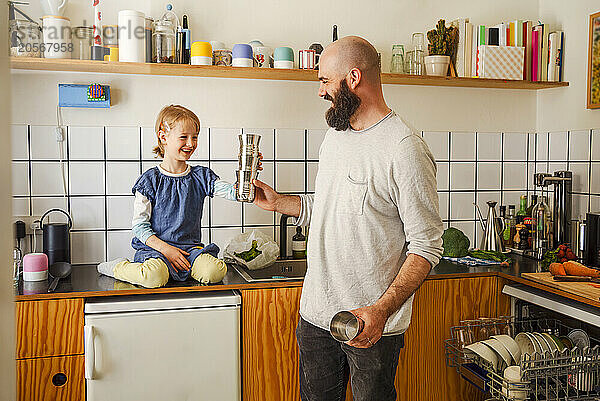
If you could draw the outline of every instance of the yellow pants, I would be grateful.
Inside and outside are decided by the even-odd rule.
[[[163,260],[156,258],[151,258],[141,263],[125,261],[118,263],[114,268],[114,278],[127,282],[149,288],[157,288],[165,285],[169,279],[169,271],[167,265]],[[198,281],[205,284],[221,282],[227,271],[226,264],[221,260],[214,257],[208,254],[200,254],[194,261],[191,268],[191,276]]]

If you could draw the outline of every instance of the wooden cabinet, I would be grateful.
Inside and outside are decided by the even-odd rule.
[[[17,397],[19,401],[55,400],[60,401],[85,399],[84,361],[84,349],[83,328],[84,324],[83,299],[63,299],[59,300],[24,301],[16,303],[16,337]]]
[[[500,309],[499,294],[500,286],[498,277],[480,277],[476,278],[443,279],[427,280],[415,294],[411,323],[405,335],[405,348],[401,351],[395,382],[399,401],[463,401],[484,400],[483,394],[459,376],[456,370],[446,367],[444,342],[450,335],[450,328],[463,319],[481,317],[494,317],[504,313],[504,303]],[[243,401],[273,400],[290,401],[299,399],[298,374],[298,353],[295,335],[295,328],[297,324],[301,287],[242,291],[243,385]],[[347,400],[352,400],[349,390]]]
[[[75,356],[70,356],[28,359],[17,361],[17,388],[18,400],[29,401],[46,401],[50,400],[57,401],[85,401],[84,358],[83,354]]]
[[[301,287],[253,290],[242,290],[242,344],[243,376],[243,401],[283,400],[299,400],[298,365],[298,350],[295,334],[295,330],[299,317],[299,306]]]
[[[16,302],[16,323],[17,327],[16,338],[16,359],[64,355],[83,354],[84,350],[83,329],[84,324],[83,299],[63,299],[59,300],[49,300]]]

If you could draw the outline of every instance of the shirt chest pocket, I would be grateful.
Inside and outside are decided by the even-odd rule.
[[[353,178],[350,173],[340,179],[340,183],[338,195],[339,200],[337,210],[338,214],[363,215],[368,186],[368,182],[366,180]]]

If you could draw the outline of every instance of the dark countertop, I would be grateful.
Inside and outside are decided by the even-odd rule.
[[[203,285],[192,279],[185,282],[175,282],[170,280],[164,288],[149,289],[126,283],[97,273],[96,265],[74,266],[70,277],[60,281],[54,293],[47,293],[48,281],[20,283],[16,297],[16,301],[42,299],[83,298],[105,296],[186,292],[237,289],[258,289],[302,286],[302,280],[279,281],[249,283],[234,269],[230,267],[222,283]],[[456,264],[443,260],[432,271],[427,279],[446,279],[472,277],[499,276],[517,281],[523,281],[519,275],[524,272],[535,272],[538,268],[538,262],[534,260],[512,255],[513,263],[508,267],[494,266],[480,267],[472,267]]]

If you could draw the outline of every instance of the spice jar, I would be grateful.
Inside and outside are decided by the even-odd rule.
[[[42,45],[41,44],[41,30],[39,24],[31,21],[15,19],[17,20],[10,20],[9,27],[9,42],[10,56],[21,57],[30,57],[39,58]]]
[[[91,27],[80,26],[73,29],[73,40],[72,38],[73,46],[72,59],[87,60],[91,60],[91,47],[93,43],[93,28]]]
[[[175,61],[176,44],[175,29],[174,25],[168,20],[161,19],[154,23],[154,28],[153,39],[155,50],[153,53],[153,62],[160,63],[174,63]]]

